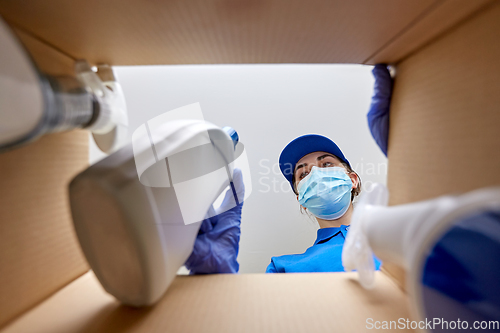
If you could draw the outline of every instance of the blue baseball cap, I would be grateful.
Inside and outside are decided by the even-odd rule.
[[[306,134],[291,141],[282,151],[279,158],[279,163],[280,169],[285,178],[288,180],[293,191],[294,187],[292,182],[295,166],[300,159],[306,155],[313,152],[322,151],[329,153],[335,156],[340,160],[350,166],[349,162],[345,157],[339,147],[330,139],[324,136],[316,134]]]

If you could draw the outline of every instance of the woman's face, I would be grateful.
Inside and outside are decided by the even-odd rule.
[[[358,184],[358,179],[356,173],[348,173],[342,162],[338,158],[331,154],[323,151],[317,151],[304,156],[297,163],[294,170],[295,180],[294,186],[297,188],[298,182],[308,175],[314,165],[315,166],[320,168],[329,167],[341,167],[345,169],[347,174],[349,175],[353,184],[353,188],[356,188]]]

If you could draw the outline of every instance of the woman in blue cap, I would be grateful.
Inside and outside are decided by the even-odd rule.
[[[331,272],[344,271],[341,259],[342,248],[349,226],[353,210],[352,200],[361,192],[361,180],[339,148],[334,142],[325,136],[314,134],[308,134],[299,137],[290,142],[282,151],[279,160],[281,172],[289,182],[296,196],[301,208],[314,215],[320,227],[317,232],[317,238],[313,245],[301,254],[295,254],[272,257],[265,273],[312,272]],[[381,262],[374,257],[376,269],[380,267]]]

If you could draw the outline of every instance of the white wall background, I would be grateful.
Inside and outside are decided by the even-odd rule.
[[[198,65],[194,66],[150,66],[114,67],[124,91],[129,112],[130,136],[137,127],[157,115],[188,104],[199,102],[206,120],[222,127],[228,125],[236,129],[247,153],[251,169],[253,192],[243,206],[239,260],[241,273],[259,273],[264,272],[272,256],[294,253],[302,253],[314,242],[318,225],[300,212],[298,203],[288,183],[279,171],[278,158],[281,151],[287,143],[296,137],[308,133],[316,133],[328,136],[337,143],[360,176],[366,190],[374,182],[386,183],[387,160],[376,145],[369,132],[366,117],[373,86],[371,66],[351,65]],[[102,156],[92,144],[90,158],[93,163]]]

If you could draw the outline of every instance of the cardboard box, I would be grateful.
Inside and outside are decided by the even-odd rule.
[[[51,74],[71,73],[72,60],[79,58],[116,65],[215,63],[397,63],[398,69],[391,112],[388,183],[391,194],[391,204],[399,204],[500,183],[499,127],[500,123],[500,99],[498,77],[500,73],[500,2],[491,0],[347,1],[166,1],[31,1],[4,1],[0,6],[0,13],[15,30],[41,69]],[[365,329],[366,319],[393,320],[409,317],[402,270],[386,263],[384,272],[377,273],[377,287],[369,292],[362,290],[351,273],[218,275],[178,277],[159,304],[151,308],[137,310],[121,306],[102,290],[82,256],[72,228],[66,193],[68,181],[88,163],[87,134],[81,131],[46,136],[35,143],[0,156],[0,322],[1,332],[126,332],[203,331],[213,332],[324,331],[358,332]]]

